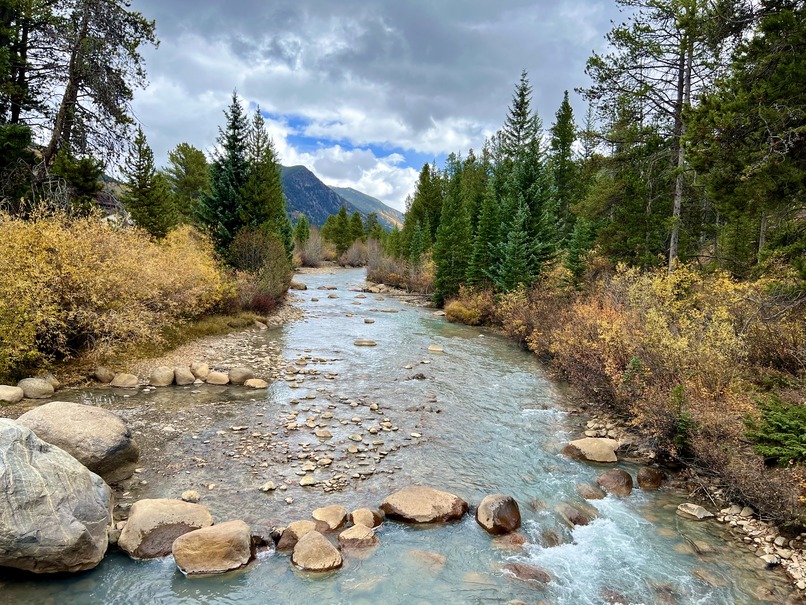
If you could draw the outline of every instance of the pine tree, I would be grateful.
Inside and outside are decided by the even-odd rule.
[[[352,243],[352,232],[349,219],[344,205],[342,205],[338,213],[335,217],[331,237],[331,241],[335,244],[337,252],[340,255],[346,252]]]
[[[577,136],[577,131],[567,91],[565,91],[562,103],[557,113],[555,122],[551,129],[551,153],[549,164],[553,177],[557,218],[557,239],[561,242],[570,236],[573,229],[574,218],[570,208],[578,200],[579,184],[579,170],[574,158],[573,146]]]
[[[365,234],[368,239],[374,239],[378,241],[382,240],[384,236],[384,230],[378,219],[377,213],[373,212],[369,214],[368,213],[365,228]]]
[[[505,158],[514,160],[528,144],[538,136],[540,128],[531,110],[531,99],[532,89],[529,83],[527,71],[523,70],[506,117],[505,123],[501,132],[501,150]]]
[[[202,151],[185,142],[179,144],[168,153],[168,165],[165,170],[165,175],[172,192],[180,218],[185,221],[189,221],[194,218],[197,203],[209,186],[210,172],[206,157]]]
[[[365,237],[365,232],[364,225],[359,212],[357,211],[351,215],[350,220],[350,231],[352,242],[363,240]]]
[[[268,233],[277,237],[282,242],[289,259],[293,251],[292,228],[286,212],[285,196],[281,180],[281,169],[273,142],[266,128],[265,121],[257,106],[248,132],[246,142],[246,158],[248,163],[247,176],[241,192],[241,203],[239,209],[239,216],[242,228],[265,229]]]
[[[501,230],[501,217],[499,205],[496,196],[495,178],[489,178],[482,202],[477,228],[472,243],[472,250],[467,272],[467,282],[472,285],[482,285],[489,281],[489,271],[496,261],[495,254],[500,242]]]
[[[461,162],[455,157],[446,168],[448,182],[446,196],[444,201],[434,249],[434,261],[436,265],[435,288],[434,301],[440,305],[444,303],[445,299],[458,293],[459,287],[465,280],[468,266],[468,251],[471,245],[471,227],[469,214],[462,193],[462,182],[464,174]]]
[[[310,236],[310,225],[305,214],[302,214],[299,218],[293,232],[294,239],[300,246],[307,242]]]
[[[530,285],[536,275],[531,271],[535,264],[533,249],[528,232],[529,212],[525,200],[519,197],[512,223],[505,240],[498,245],[497,250],[498,263],[487,272],[489,276],[498,289],[505,292],[513,290],[522,285],[526,286]]]
[[[175,206],[165,177],[155,170],[152,151],[148,145],[142,128],[138,128],[133,147],[128,156],[123,172],[127,178],[127,190],[122,199],[124,205],[131,215],[135,223],[155,237],[162,238],[177,224],[178,218]]]
[[[431,232],[427,234],[428,247],[434,241],[440,218],[444,193],[441,175],[434,165],[425,164],[419,175],[414,194],[407,206],[406,218],[402,234],[404,247],[410,248],[416,225],[428,225]]]
[[[82,216],[88,215],[96,209],[95,196],[104,188],[101,179],[104,171],[102,162],[90,157],[78,158],[72,157],[67,151],[62,150],[57,153],[49,173],[63,180],[67,187],[71,213]]]
[[[211,166],[210,177],[210,189],[202,195],[197,208],[197,216],[200,223],[208,229],[215,242],[219,253],[225,254],[242,223],[240,214],[242,185],[246,180],[249,170],[246,154],[247,144],[248,124],[236,92],[233,92],[231,105],[225,110],[226,124],[225,129],[219,129],[219,135],[217,139],[219,150]]]

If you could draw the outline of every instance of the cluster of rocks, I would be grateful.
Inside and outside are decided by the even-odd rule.
[[[789,538],[781,535],[779,528],[775,524],[758,519],[753,508],[736,504],[732,505],[719,511],[715,518],[720,522],[728,525],[731,533],[737,540],[752,549],[758,557],[771,567],[780,565],[792,579],[794,585],[801,591],[806,590],[806,556],[803,551],[806,541],[806,533],[802,533],[795,537]]]
[[[255,376],[254,372],[250,369],[245,367],[237,367],[224,371],[213,369],[205,362],[194,362],[187,366],[170,367],[166,366],[158,366],[151,371],[148,380],[148,385],[155,387],[165,387],[173,385],[184,386],[206,383],[212,385],[241,385],[257,389],[268,388],[268,382]],[[137,375],[124,372],[116,373],[105,367],[97,367],[92,376],[99,382],[117,388],[136,388],[140,386],[140,380]]]
[[[52,373],[43,373],[36,377],[25,378],[19,381],[16,386],[10,385],[0,385],[0,404],[14,404],[26,399],[46,399],[52,397],[56,391],[60,388],[60,383]]]

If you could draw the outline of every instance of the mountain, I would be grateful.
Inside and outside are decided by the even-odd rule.
[[[312,224],[319,226],[323,224],[329,215],[338,213],[341,205],[345,205],[349,214],[356,210],[338,195],[323,183],[309,170],[303,166],[296,166],[288,167],[282,166],[282,183],[286,198],[287,211],[294,222],[304,213]]]
[[[363,215],[367,215],[373,212],[377,214],[379,221],[384,228],[390,229],[394,226],[403,227],[403,217],[402,213],[392,208],[375,198],[352,188],[344,188],[331,186],[330,188],[354,207]]]
[[[281,172],[282,185],[286,196],[286,204],[289,215],[294,223],[303,212],[312,224],[320,226],[324,223],[329,215],[338,213],[343,204],[350,215],[357,211],[365,220],[368,214],[375,212],[382,226],[390,230],[394,225],[402,226],[403,215],[379,200],[351,188],[332,188],[327,186],[307,168],[303,166],[282,167]]]

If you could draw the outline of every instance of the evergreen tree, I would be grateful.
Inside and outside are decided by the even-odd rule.
[[[197,204],[202,195],[209,188],[210,172],[206,157],[202,151],[184,141],[168,152],[168,165],[165,170],[165,175],[172,192],[180,219],[187,222],[194,219]]]
[[[497,250],[498,262],[488,271],[488,275],[499,290],[506,292],[513,290],[520,286],[529,286],[536,275],[532,271],[535,263],[533,250],[529,235],[529,211],[524,199],[519,197],[510,229],[506,236],[505,240],[498,245]]]
[[[242,222],[240,213],[242,187],[250,170],[246,155],[248,125],[236,92],[233,92],[231,104],[225,112],[226,124],[225,129],[219,129],[218,143],[219,149],[212,163],[210,173],[210,189],[201,196],[197,208],[198,221],[207,228],[212,236],[220,253],[225,255]]]
[[[535,119],[531,107],[531,97],[532,91],[526,70],[523,70],[506,117],[505,123],[501,132],[501,149],[504,157],[511,160],[515,159],[527,145],[539,135],[539,124]]]
[[[346,252],[353,242],[350,222],[344,205],[342,205],[333,222],[331,241],[335,244],[337,252],[340,255]]]
[[[570,209],[578,199],[579,185],[579,173],[578,166],[574,160],[573,146],[577,136],[577,130],[574,122],[573,111],[570,105],[567,91],[565,91],[562,103],[556,115],[556,120],[551,129],[551,155],[549,163],[552,174],[556,201],[555,205],[557,214],[557,239],[561,242],[570,236],[573,229],[573,216]]]
[[[404,247],[409,248],[417,225],[429,225],[430,232],[425,234],[429,247],[434,240],[439,222],[444,193],[441,175],[434,165],[425,164],[419,175],[414,194],[407,206],[406,218],[402,235]]]
[[[305,214],[302,214],[299,218],[293,232],[294,239],[300,246],[307,242],[310,236],[310,225]]]
[[[128,156],[123,172],[127,178],[127,190],[122,198],[123,204],[130,213],[135,223],[155,237],[162,238],[176,226],[178,219],[176,209],[165,177],[155,171],[152,151],[148,145],[142,129],[138,128],[133,147]]]
[[[414,271],[418,271],[421,267],[422,259],[423,255],[431,248],[430,235],[430,227],[426,218],[415,226],[408,251],[408,260],[411,267]]]
[[[441,217],[434,246],[434,261],[436,265],[435,288],[434,298],[438,305],[444,304],[445,299],[458,293],[460,285],[464,282],[468,267],[468,251],[471,245],[471,226],[469,214],[462,193],[462,182],[464,175],[462,163],[454,157],[446,169],[447,183],[445,200],[442,206]]]
[[[350,231],[352,242],[365,239],[365,232],[364,225],[359,212],[357,211],[351,215],[350,220]]]
[[[473,238],[471,255],[467,272],[467,282],[472,285],[482,285],[489,281],[489,272],[496,260],[495,253],[500,242],[502,219],[498,202],[496,198],[496,189],[494,179],[490,177],[483,197],[476,232]]]
[[[335,241],[334,237],[336,226],[335,227],[336,219],[336,215],[330,214],[326,219],[320,230],[320,234],[325,241],[333,242]]]
[[[50,174],[63,180],[66,186],[69,200],[69,210],[74,214],[84,216],[88,215],[96,209],[96,195],[104,188],[101,179],[103,172],[103,163],[91,157],[79,158],[74,158],[66,151],[60,151],[57,155],[50,170]]]
[[[571,274],[571,280],[573,285],[577,287],[581,284],[585,269],[584,255],[592,246],[594,239],[594,227],[592,223],[584,219],[579,219],[574,223],[574,227],[567,243],[567,253],[565,261],[565,266]]]
[[[255,229],[260,228],[277,237],[282,242],[289,259],[293,251],[292,228],[286,212],[285,197],[281,180],[281,170],[273,142],[266,128],[264,119],[258,106],[255,111],[247,136],[245,152],[247,163],[247,171],[246,180],[240,192],[241,201],[238,212],[241,227]]]
[[[382,240],[384,236],[384,230],[378,219],[377,213],[373,212],[367,215],[365,230],[366,237],[369,239],[374,239],[378,241]]]

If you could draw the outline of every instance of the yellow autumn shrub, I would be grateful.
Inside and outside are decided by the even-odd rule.
[[[162,328],[170,323],[202,315],[211,311],[225,298],[233,295],[232,285],[218,266],[210,243],[190,227],[181,227],[161,242],[155,242],[143,231],[103,225],[93,218],[77,219],[55,216],[25,222],[0,213],[0,376],[10,376],[49,359],[70,357],[80,350],[106,351],[122,343],[159,340]]]

